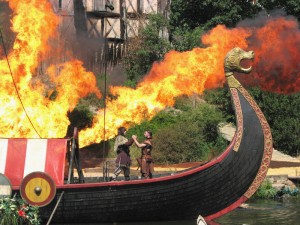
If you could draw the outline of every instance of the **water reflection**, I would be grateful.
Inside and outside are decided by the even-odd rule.
[[[248,202],[249,206],[247,209],[239,208],[224,216],[215,220],[217,222],[222,225],[268,225],[300,225],[300,206],[299,208],[300,199],[285,199],[284,201],[256,200],[252,200]]]
[[[300,225],[300,198],[298,199],[287,199],[283,201],[261,200],[249,200],[247,203],[248,208],[239,208],[219,218],[212,222],[208,222],[209,225]],[[181,221],[159,222],[149,222],[115,223],[87,224],[75,224],[78,225],[196,225],[196,220],[192,220],[188,221]],[[65,225],[72,225],[70,224],[62,224]],[[57,224],[50,224],[53,225],[59,225]]]

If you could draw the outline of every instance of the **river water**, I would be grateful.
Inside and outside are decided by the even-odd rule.
[[[212,223],[206,222],[210,225],[300,225],[300,198],[296,199],[289,198],[281,201],[265,200],[250,200],[246,202],[246,206],[242,208],[238,208],[231,212],[223,216],[216,219]],[[191,220],[189,221],[151,222],[120,223],[102,223],[97,225],[197,225],[195,220]],[[82,225],[95,225],[97,224],[79,224]],[[50,224],[53,225],[59,225],[57,224]],[[63,225],[69,225],[68,223]]]

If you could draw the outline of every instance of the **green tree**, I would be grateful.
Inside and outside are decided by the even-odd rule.
[[[260,10],[259,6],[251,4],[251,1],[237,0],[202,0],[204,1],[192,0],[188,1],[182,0],[173,0],[171,6],[170,22],[171,28],[171,32],[174,32],[176,27],[184,30],[188,28],[189,29],[194,29],[197,27],[202,27],[205,31],[219,24],[223,24],[229,27],[234,27],[237,23],[243,19],[247,18],[252,17]]]
[[[200,39],[201,34],[217,25],[222,24],[228,27],[234,27],[241,21],[248,18],[253,18],[262,11],[268,14],[277,9],[283,10],[280,12],[295,16],[299,21],[300,17],[300,4],[299,0],[264,0],[256,1],[256,5],[251,2],[253,1],[237,0],[202,0],[204,1],[192,0],[188,1],[182,0],[173,0],[171,5],[170,24],[170,39],[176,50],[180,51],[189,50],[197,46],[201,46],[201,43],[195,43],[193,36],[198,34]]]
[[[172,44],[175,50],[178,51],[185,51],[190,50],[196,47],[203,47],[203,46],[200,39],[204,31],[201,27],[196,27],[195,29],[183,28],[175,28],[175,29],[172,34]]]
[[[168,52],[171,48],[169,42],[165,38],[161,36],[162,31],[168,27],[168,21],[160,13],[155,15],[149,15],[149,20],[147,25],[143,28],[140,31],[139,37],[130,40],[128,44],[128,50],[127,54],[124,58],[124,61],[128,80],[128,84],[132,85],[140,79],[144,75],[149,71],[151,67],[154,62],[162,60],[166,52]]]
[[[271,13],[269,12],[276,9],[280,9],[284,10],[287,15],[292,15],[296,17],[299,22],[300,18],[300,1],[298,0],[271,0],[273,1],[267,0],[259,0],[259,5],[263,8],[269,13]]]

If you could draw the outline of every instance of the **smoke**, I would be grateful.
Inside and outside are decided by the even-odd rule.
[[[253,33],[248,39],[249,49],[254,50],[256,55],[256,57],[252,79],[248,79],[246,85],[257,85],[264,90],[279,93],[286,94],[295,93],[300,91],[300,65],[299,61],[300,57],[300,35],[299,24],[296,18],[292,16],[287,16],[283,10],[277,10],[270,13],[271,14],[261,13],[256,17],[257,18],[244,20],[238,24],[238,27],[251,29]]]
[[[241,21],[237,24],[237,27],[251,27],[256,28],[263,27],[270,18],[274,19],[282,17],[286,18],[290,17],[294,17],[292,16],[287,16],[286,12],[284,10],[280,9],[276,9],[269,12],[265,11],[266,10],[261,11],[253,18],[248,18]]]

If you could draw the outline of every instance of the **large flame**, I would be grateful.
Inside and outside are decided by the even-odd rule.
[[[165,108],[174,104],[175,97],[185,94],[189,95],[202,93],[207,88],[217,87],[223,84],[225,80],[224,77],[222,60],[230,49],[236,46],[240,46],[243,48],[247,48],[246,38],[251,34],[246,30],[242,29],[236,29],[228,30],[223,26],[219,26],[204,37],[203,42],[210,46],[204,49],[200,48],[196,48],[191,51],[181,53],[174,51],[167,53],[164,60],[159,63],[155,63],[149,73],[141,83],[134,89],[123,87],[110,87],[110,90],[113,95],[118,96],[117,100],[108,101],[106,113],[106,128],[105,132],[108,138],[113,136],[117,127],[125,124],[128,125],[132,123],[139,123],[143,120],[152,118],[156,113]],[[104,135],[103,124],[103,109],[95,120],[94,127],[81,132],[80,139],[85,145],[102,139]],[[93,134],[97,130],[99,135],[95,141]],[[222,40],[218,39],[222,35]],[[83,137],[88,137],[84,141]]]
[[[59,137],[64,137],[66,133],[66,129],[70,122],[67,116],[67,112],[75,107],[79,99],[85,96],[90,92],[94,92],[100,96],[99,92],[96,88],[96,83],[94,75],[83,68],[82,63],[75,60],[60,65],[56,68],[50,67],[48,71],[53,84],[55,85],[58,95],[54,101],[51,101],[47,92],[48,87],[41,82],[34,80],[38,64],[50,50],[49,39],[57,37],[57,27],[59,23],[58,17],[53,13],[51,4],[45,0],[14,0],[9,0],[9,5],[14,13],[12,30],[16,32],[16,36],[13,49],[8,56],[8,60],[4,59],[0,60],[0,85],[1,107],[0,111],[1,137],[40,137],[44,138]]]
[[[115,100],[108,102],[106,116],[106,127],[105,132],[108,138],[114,136],[116,127],[133,123],[138,123],[143,120],[151,118],[159,111],[174,104],[174,98],[181,95],[201,94],[206,89],[223,86],[225,81],[223,69],[223,60],[227,52],[234,47],[238,46],[244,49],[254,50],[256,56],[254,64],[254,78],[248,75],[244,81],[247,84],[252,84],[259,85],[262,89],[282,93],[287,93],[298,92],[300,89],[300,81],[299,70],[300,72],[299,55],[300,35],[298,22],[292,18],[288,19],[284,18],[268,18],[263,20],[263,25],[259,26],[245,26],[232,29],[228,29],[222,25],[218,26],[202,37],[202,42],[208,47],[204,48],[196,48],[191,51],[181,53],[174,51],[167,53],[163,61],[158,63],[155,63],[149,73],[136,89],[132,89],[123,87],[111,87],[111,93],[119,97]],[[100,111],[95,121],[93,128],[82,131],[80,137],[87,137],[81,143],[88,144],[94,141],[99,141],[104,137],[103,122],[103,117],[104,112]],[[93,135],[96,129],[99,135],[95,140]]]
[[[225,81],[223,69],[223,60],[227,52],[234,47],[238,46],[246,50],[254,50],[256,57],[253,67],[255,79],[247,82],[256,84],[267,90],[285,93],[297,92],[300,88],[299,67],[299,43],[300,38],[299,26],[295,19],[277,18],[269,18],[260,26],[245,26],[232,29],[228,29],[224,26],[218,26],[202,37],[202,42],[208,47],[195,49],[185,52],[170,51],[166,54],[163,61],[154,63],[152,69],[135,89],[118,86],[111,86],[110,91],[116,98],[106,100],[106,109],[100,109],[94,119],[93,126],[80,132],[79,137],[81,147],[113,137],[119,126],[129,126],[151,118],[158,112],[165,108],[174,104],[174,100],[177,96],[186,95],[201,94],[205,89],[223,86]],[[50,3],[45,0],[9,0],[9,5],[13,11],[12,28],[16,35],[13,49],[8,56],[8,60],[12,73],[12,77],[6,59],[0,60],[0,100],[1,107],[0,111],[1,137],[41,137],[45,138],[64,137],[69,123],[67,112],[73,110],[80,98],[84,97],[91,93],[95,93],[100,97],[99,91],[96,87],[95,76],[90,72],[86,71],[79,60],[70,60],[59,65],[49,65],[46,73],[58,95],[51,100],[50,95],[54,88],[49,88],[49,84],[35,79],[37,66],[43,59],[49,57],[50,52],[55,52],[49,42],[58,38],[57,27],[60,21],[52,11]]]

